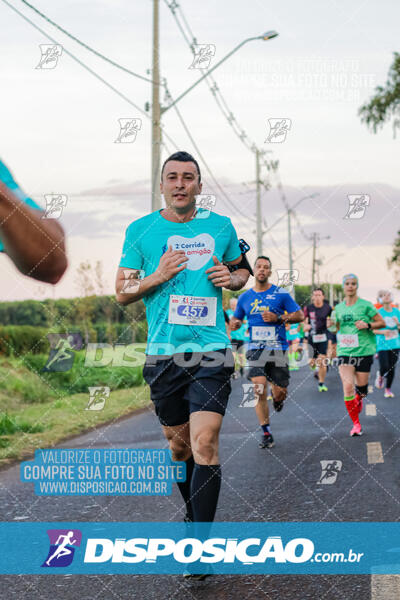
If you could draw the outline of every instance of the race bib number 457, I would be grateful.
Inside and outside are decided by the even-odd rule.
[[[217,297],[200,297],[190,296],[170,295],[169,308],[168,323],[173,324],[204,326],[216,326],[216,315]]]

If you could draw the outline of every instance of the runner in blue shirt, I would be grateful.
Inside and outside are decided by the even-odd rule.
[[[386,381],[384,396],[386,398],[394,398],[391,388],[394,377],[400,349],[400,337],[399,333],[400,321],[400,312],[398,308],[392,306],[393,298],[390,290],[380,290],[380,296],[383,307],[378,309],[379,314],[383,317],[386,327],[378,330],[373,330],[376,335],[379,363],[378,388],[383,388],[384,377]]]
[[[43,212],[40,208],[18,185],[6,165],[0,159],[0,251],[8,255],[20,272],[35,279],[49,283],[57,283],[65,271],[67,266],[64,241],[64,232],[59,223],[53,219],[43,219]]]
[[[303,312],[287,291],[272,284],[268,280],[271,274],[271,260],[265,256],[259,256],[256,260],[254,267],[255,284],[253,288],[243,293],[238,300],[238,304],[231,322],[231,330],[240,327],[242,320],[247,316],[250,332],[250,339],[246,356],[250,367],[248,377],[255,385],[255,390],[262,389],[262,393],[256,393],[257,401],[255,408],[263,433],[260,444],[260,448],[269,448],[273,446],[274,442],[269,423],[269,411],[266,396],[266,388],[267,380],[271,384],[274,408],[278,412],[283,408],[283,404],[287,394],[287,387],[289,383],[289,374],[287,354],[288,345],[285,326],[286,323],[299,323],[304,319]]]
[[[187,152],[177,152],[167,159],[162,167],[160,188],[168,207],[152,213],[131,223],[127,230],[116,283],[116,300],[125,305],[143,298],[146,308],[149,332],[143,376],[150,386],[152,401],[175,460],[186,461],[187,481],[177,484],[186,503],[187,519],[210,522],[214,519],[221,482],[221,472],[218,454],[219,433],[231,389],[230,380],[233,370],[233,359],[230,342],[226,333],[222,301],[222,289],[239,290],[246,284],[251,270],[229,218],[201,209],[196,210],[196,197],[202,190],[200,170],[196,160]],[[137,275],[132,288],[125,288],[133,269]]]

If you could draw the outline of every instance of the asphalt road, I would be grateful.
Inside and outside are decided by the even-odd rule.
[[[275,449],[265,450],[258,449],[259,430],[253,408],[241,407],[243,379],[234,381],[228,411],[224,419],[220,447],[223,481],[216,521],[396,521],[400,515],[400,473],[398,468],[400,456],[400,387],[397,376],[393,389],[397,398],[385,400],[382,390],[374,390],[368,398],[370,416],[364,410],[362,416],[364,435],[358,438],[349,438],[351,423],[345,411],[339,376],[332,369],[327,376],[328,392],[320,394],[308,366],[292,373],[289,395],[282,412],[272,414],[271,425],[276,441]],[[348,600],[353,597],[362,600],[395,600],[400,597],[399,577],[371,580],[371,576],[299,576],[295,575],[235,576],[216,575],[203,582],[188,583],[180,576],[154,576],[115,575],[101,576],[52,575],[24,576],[0,576],[0,598],[81,600],[170,599],[200,600],[211,595],[216,599],[243,599],[259,597],[265,600]],[[20,483],[18,465],[0,473],[0,494],[1,520],[9,521],[180,521],[184,513],[179,492],[169,497],[40,497],[33,493],[33,484]],[[157,419],[150,410],[65,442],[64,447],[166,448]],[[333,485],[319,484],[322,460],[342,461],[342,469]]]

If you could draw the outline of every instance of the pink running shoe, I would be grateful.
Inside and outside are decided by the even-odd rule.
[[[362,435],[363,432],[362,431],[361,425],[358,421],[358,423],[355,423],[350,433],[350,436],[358,436]]]
[[[394,394],[392,393],[391,389],[387,388],[385,388],[384,397],[387,398],[394,398]]]
[[[378,389],[382,389],[384,385],[384,381],[382,376],[381,376],[379,371],[378,371],[376,376],[375,383],[375,387]]]

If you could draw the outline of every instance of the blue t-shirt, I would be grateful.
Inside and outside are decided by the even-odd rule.
[[[268,290],[261,292],[256,292],[252,289],[245,292],[239,297],[234,316],[242,321],[246,315],[248,320],[250,332],[250,341],[248,345],[249,349],[261,348],[286,350],[288,347],[285,325],[280,325],[268,324],[264,322],[261,315],[264,310],[268,310],[280,316],[286,311],[290,313],[300,310],[300,306],[295,302],[288,292],[272,284]]]
[[[229,218],[210,211],[208,218],[202,218],[201,213],[206,209],[199,209],[195,218],[186,223],[176,223],[165,219],[162,215],[162,211],[156,211],[131,223],[127,229],[120,264],[122,268],[143,270],[145,277],[156,271],[161,257],[171,245],[173,250],[184,250],[188,260],[185,269],[144,297],[148,326],[148,337],[146,353],[150,355],[173,354],[189,351],[209,351],[231,347],[226,331],[222,302],[222,289],[214,286],[205,271],[215,265],[212,258],[215,254],[219,261],[229,262],[238,259],[241,253],[236,232]],[[191,314],[194,321],[201,321],[207,312],[213,313],[212,303],[216,304],[215,325],[190,325]],[[207,298],[208,307],[206,312],[200,308],[192,309],[193,297]],[[184,325],[172,321],[185,319],[190,322]],[[170,298],[173,295],[181,298]]]
[[[37,203],[25,194],[15,181],[11,173],[4,163],[0,160],[0,181],[4,183],[13,193],[17,197],[30,207],[41,210]],[[0,238],[0,252],[4,252],[4,247]]]
[[[385,330],[389,333],[387,338],[385,335],[379,334],[376,335],[377,347],[377,352],[384,350],[390,350],[400,348],[400,337],[396,322],[394,321],[393,317],[396,317],[400,324],[400,310],[393,306],[391,311],[388,311],[383,308],[378,309],[379,314],[384,318],[386,325],[385,329],[377,330],[381,332]]]

